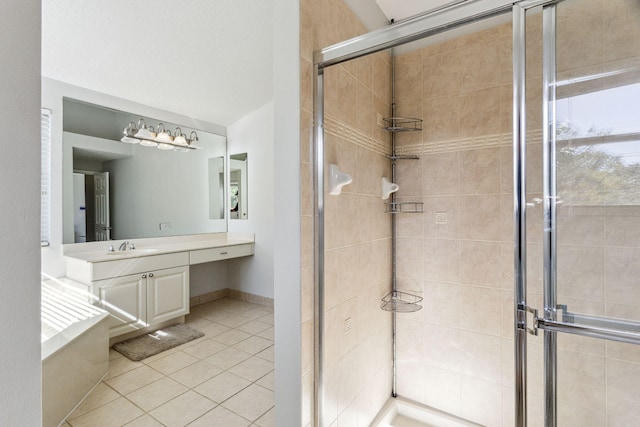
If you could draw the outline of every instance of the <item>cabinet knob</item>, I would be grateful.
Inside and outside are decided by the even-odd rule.
[[[143,274],[142,277],[144,279],[148,276],[145,274]]]
[[[227,251],[223,251],[219,253],[221,254],[219,255],[225,255],[229,253]]]
[[[154,277],[154,274],[153,273],[149,273],[149,277]]]

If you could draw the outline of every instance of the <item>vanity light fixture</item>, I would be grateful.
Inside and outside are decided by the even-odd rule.
[[[143,119],[139,119],[138,124],[138,129],[134,136],[137,138],[141,139],[152,140],[156,137],[156,133],[154,132],[153,131],[153,127],[147,127],[145,124]]]
[[[157,129],[157,134],[151,126],[147,127],[143,119],[139,119],[137,126],[131,121],[123,130],[123,136],[120,141],[125,143],[134,144],[138,143],[143,146],[152,147],[156,147],[162,150],[171,150],[183,152],[201,148],[198,143],[199,140],[196,132],[192,131],[188,139],[179,127],[175,129],[175,137],[171,135],[171,132],[166,130],[163,123],[159,123]]]

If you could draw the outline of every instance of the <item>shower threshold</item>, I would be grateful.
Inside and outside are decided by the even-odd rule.
[[[480,424],[473,423],[468,421],[413,401],[401,398],[390,398],[383,407],[369,427],[481,427]]]

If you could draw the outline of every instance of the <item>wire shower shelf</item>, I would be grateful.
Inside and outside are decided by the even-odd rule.
[[[393,132],[403,132],[422,131],[422,126],[423,120],[415,118],[393,117],[388,118],[383,118],[383,128],[388,131]]]
[[[423,202],[386,202],[385,205],[385,213],[395,214],[402,213],[423,213]]]
[[[424,298],[407,292],[399,291],[392,291],[381,299],[382,303],[380,308],[386,311],[403,312],[414,312],[419,311],[422,307],[421,303]]]

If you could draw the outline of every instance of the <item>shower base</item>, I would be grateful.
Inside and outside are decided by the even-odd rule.
[[[480,424],[473,423],[446,413],[437,410],[403,398],[390,398],[383,407],[369,427],[480,427]]]

